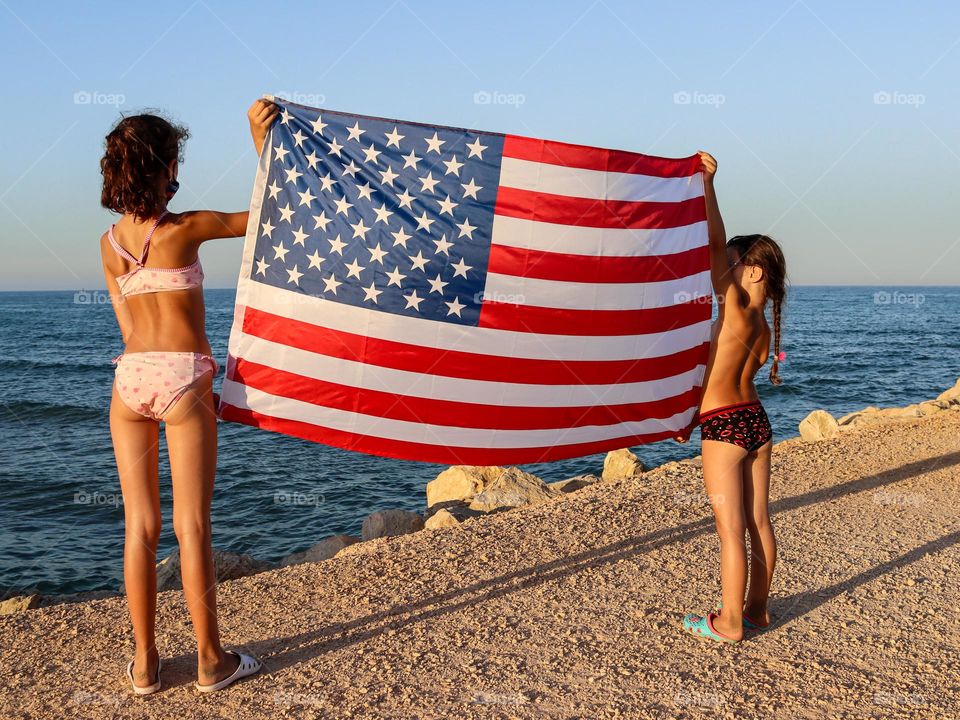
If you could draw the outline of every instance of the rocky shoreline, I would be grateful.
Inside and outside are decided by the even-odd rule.
[[[598,483],[608,483],[639,476],[650,471],[628,448],[609,452],[599,475],[585,474],[550,483],[514,467],[480,466],[452,466],[426,485],[426,509],[422,514],[400,509],[381,510],[370,514],[363,522],[359,536],[336,535],[322,539],[308,549],[288,555],[275,562],[268,562],[249,555],[214,549],[214,559],[218,583],[299,564],[321,562],[339,556],[366,552],[368,543],[375,540],[457,525],[470,519],[547,502]],[[946,411],[960,411],[960,382],[959,378],[957,383],[934,399],[898,408],[871,407],[837,418],[823,410],[812,411],[799,425],[799,440],[807,442],[826,440],[865,426],[912,420]],[[51,606],[115,597],[123,594],[122,586],[119,592],[104,590],[59,595],[25,594],[0,599],[0,616]],[[158,591],[181,590],[179,550],[175,548],[157,567]],[[699,466],[701,460],[697,457],[669,463],[651,470],[665,472],[686,465]]]

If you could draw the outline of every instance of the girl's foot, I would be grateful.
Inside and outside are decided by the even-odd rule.
[[[770,624],[770,618],[767,610],[765,606],[746,606],[743,611],[743,619],[745,627],[752,630],[757,630],[766,629]]]
[[[742,638],[742,626],[737,633],[735,628],[725,632],[721,632],[716,628],[715,623],[719,616],[711,612],[705,617],[694,614],[689,614],[683,619],[682,629],[689,634],[702,638],[729,644],[737,644]]]
[[[136,660],[131,660],[127,665],[127,677],[132,687],[133,692],[138,695],[148,695],[158,692],[161,687],[160,674],[162,663],[155,649],[142,663],[148,667],[146,671],[136,669]]]
[[[218,679],[213,680],[214,674],[207,678],[213,681],[205,683],[198,681],[195,685],[198,691],[207,693],[224,689],[237,680],[254,674],[260,670],[262,666],[260,662],[252,656],[232,651],[225,651],[224,655],[228,661],[227,668],[232,667],[231,671]]]

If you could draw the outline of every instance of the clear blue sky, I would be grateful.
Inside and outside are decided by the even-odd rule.
[[[327,108],[680,156],[705,148],[719,158],[718,193],[729,233],[768,232],[783,242],[795,284],[956,284],[960,265],[960,230],[956,221],[960,136],[957,78],[960,74],[960,10],[954,3],[798,2],[491,2],[481,3],[392,1],[337,3],[156,2],[44,3],[0,0],[0,54],[3,70],[2,155],[0,166],[0,290],[103,288],[96,241],[113,217],[99,206],[102,138],[121,112],[157,107],[191,128],[175,209],[244,209],[249,199],[256,162],[245,119],[246,107],[262,93],[288,93]],[[224,240],[202,251],[209,287],[235,286],[242,240]]]

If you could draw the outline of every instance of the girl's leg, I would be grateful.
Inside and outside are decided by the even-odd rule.
[[[767,605],[777,554],[776,540],[769,516],[769,485],[771,449],[773,444],[769,442],[747,457],[743,465],[744,493],[743,500],[747,526],[751,542],[751,560],[749,589],[746,596],[744,612],[753,621],[762,625],[768,623]]]
[[[212,376],[208,374],[198,380],[181,397],[164,418],[171,468],[174,505],[174,527],[180,548],[182,579],[185,597],[194,627],[198,650],[198,681],[202,684],[211,684],[231,675],[240,662],[235,656],[225,654],[220,643],[216,610],[216,581],[212,554],[210,513],[217,457],[217,428],[212,396]]]
[[[703,471],[706,490],[714,512],[721,548],[721,580],[723,609],[713,626],[724,635],[738,639],[742,637],[742,609],[746,587],[747,569],[741,464],[747,454],[744,449],[730,443],[706,440],[702,444]]]
[[[136,685],[149,686],[155,682],[159,658],[155,640],[156,589],[156,553],[161,527],[161,520],[158,481],[158,423],[135,412],[124,404],[114,388],[110,411],[110,426],[123,499],[125,522],[124,577],[129,612],[133,627],[136,646],[134,660],[133,675]]]

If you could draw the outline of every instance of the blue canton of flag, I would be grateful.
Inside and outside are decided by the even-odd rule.
[[[320,110],[284,103],[282,114],[269,135],[269,167],[251,274],[251,280],[337,302],[397,314],[477,326],[483,297],[504,137],[459,129],[402,122]]]

